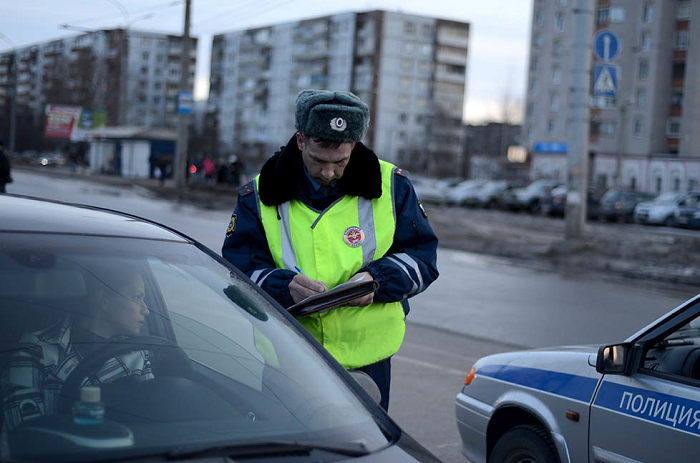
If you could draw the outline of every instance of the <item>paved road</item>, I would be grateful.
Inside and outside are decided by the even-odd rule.
[[[566,276],[533,267],[523,267],[506,260],[441,249],[437,258],[441,276],[429,290],[413,299],[405,343],[395,357],[390,414],[417,439],[446,462],[462,462],[459,439],[454,421],[454,399],[469,368],[478,357],[518,347],[536,347],[562,344],[597,343],[622,340],[641,327],[693,295],[695,290],[682,287],[657,287],[571,275]],[[206,210],[155,198],[145,189],[100,185],[78,179],[52,178],[19,170],[12,173],[15,179],[9,192],[89,204],[130,212],[158,221],[178,229],[216,250],[220,249],[231,210]]]

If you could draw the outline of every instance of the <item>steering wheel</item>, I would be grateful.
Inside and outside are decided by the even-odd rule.
[[[189,357],[185,352],[173,342],[163,338],[152,336],[135,336],[116,342],[111,342],[83,359],[78,365],[68,376],[63,384],[58,397],[56,409],[58,413],[68,413],[71,409],[74,401],[79,399],[82,380],[89,375],[97,373],[107,360],[128,352],[141,351],[153,351],[155,355],[155,361],[153,367],[157,375],[169,375],[187,377],[193,372]]]

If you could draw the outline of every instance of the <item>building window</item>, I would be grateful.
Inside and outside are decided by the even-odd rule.
[[[634,136],[638,138],[641,137],[642,133],[642,122],[640,119],[636,119],[634,125]]]
[[[421,26],[423,36],[427,37],[431,37],[433,34],[433,30],[431,25],[429,24],[423,24],[422,27]]]
[[[647,100],[647,94],[646,90],[642,89],[638,89],[636,92],[636,97],[635,99],[637,108],[643,108],[646,106]]]
[[[680,119],[669,119],[667,125],[667,136],[671,137],[676,138],[680,136],[681,128],[681,123]]]
[[[160,90],[162,86],[163,85],[159,82],[155,82],[154,85],[154,89],[156,90]]]
[[[615,130],[616,126],[614,121],[607,120],[605,121],[601,121],[599,130],[601,135],[603,135],[610,136],[615,134]]]
[[[562,14],[557,14],[555,19],[555,23],[554,27],[555,31],[560,32],[564,31],[564,15]]]
[[[142,53],[142,59],[145,61],[149,60],[149,51],[148,53],[147,51]]]
[[[682,106],[683,96],[683,92],[681,91],[673,91],[671,94],[671,106]]]
[[[426,99],[422,97],[418,97],[416,100],[416,104],[417,108],[422,109],[424,109],[425,108],[427,104],[427,100]]]
[[[553,136],[555,132],[555,122],[553,119],[549,119],[548,122],[548,135]]]
[[[159,104],[160,102],[160,96],[154,96],[152,99],[153,103],[155,104]]]
[[[566,6],[567,4],[567,0],[558,0],[559,6]]]
[[[428,81],[424,79],[418,79],[418,89],[421,91],[427,91],[428,89]]]
[[[533,78],[530,79],[529,84],[529,92],[531,96],[537,95],[537,79],[533,77]]]
[[[536,24],[540,26],[543,25],[544,21],[544,15],[542,11],[537,11],[537,12],[535,15],[535,20]]]
[[[561,40],[556,40],[553,42],[552,51],[552,56],[555,57],[561,57],[561,51],[562,49],[561,44]]]
[[[647,23],[651,22],[653,17],[653,5],[649,4],[646,4],[643,11],[643,21]]]
[[[641,80],[646,80],[648,76],[649,68],[649,64],[647,60],[640,60],[638,67],[638,78]]]
[[[418,45],[418,49],[421,55],[424,56],[428,56],[432,53],[432,48],[430,44],[423,43]]]
[[[142,66],[141,69],[141,74],[144,75],[148,74],[148,67],[146,66]]]
[[[412,55],[414,52],[415,46],[413,42],[404,42],[402,48],[404,53],[407,54]]]
[[[405,123],[407,120],[407,114],[403,113],[399,114],[399,122],[401,123]]]
[[[661,193],[662,183],[662,179],[660,176],[656,176],[655,181],[656,192],[659,193]]]
[[[538,32],[537,31],[534,35],[533,40],[533,44],[535,48],[541,48],[543,44],[543,42],[542,35]]]
[[[684,79],[685,71],[685,62],[678,62],[673,64],[672,77],[675,80]]]
[[[691,4],[688,0],[688,2],[682,2],[678,4],[677,15],[677,19],[680,20],[686,20],[690,19],[691,15]]]
[[[678,192],[680,191],[680,179],[677,174],[675,174],[673,180],[673,191]]]
[[[558,94],[554,93],[550,95],[550,109],[553,111],[558,111],[559,107],[559,99]]]
[[[608,8],[602,8],[598,10],[597,15],[597,23],[600,24],[606,24],[610,22],[610,9]]]
[[[400,95],[399,102],[400,105],[405,107],[409,105],[409,97],[406,95]]]
[[[647,51],[650,49],[651,43],[651,35],[650,33],[645,31],[646,32],[642,32],[641,39],[641,47],[642,51]]]
[[[632,176],[630,179],[630,189],[635,190],[636,188],[636,177]]]
[[[538,65],[539,65],[537,56],[532,56],[530,63],[530,71],[536,72],[538,69]]]
[[[689,34],[687,30],[682,30],[684,31],[678,31],[677,33],[676,44],[676,48],[679,49],[688,49]]]
[[[402,71],[409,72],[413,70],[413,60],[412,60],[405,58],[401,59],[401,69]]]
[[[419,66],[419,71],[422,73],[429,73],[431,68],[431,63],[427,61],[419,61],[418,68]]]
[[[622,7],[612,7],[610,11],[610,22],[617,23],[623,23],[625,20],[625,9]]]
[[[552,68],[551,75],[551,79],[553,84],[560,84],[561,80],[561,68],[558,66],[553,66]]]
[[[689,178],[688,181],[688,191],[692,191],[694,190],[697,183],[697,179],[693,178]]]
[[[415,24],[411,22],[405,22],[404,25],[404,33],[409,34],[414,34],[416,29]]]
[[[402,77],[400,80],[400,84],[401,88],[406,90],[410,88],[411,86],[411,79],[407,77]]]

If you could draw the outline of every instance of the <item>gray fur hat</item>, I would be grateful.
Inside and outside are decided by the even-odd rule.
[[[369,107],[353,93],[347,92],[335,92],[327,90],[309,90],[302,91],[297,95],[295,113],[295,126],[300,133],[326,140],[334,141],[343,143],[360,141],[365,135],[368,129],[370,120]]]

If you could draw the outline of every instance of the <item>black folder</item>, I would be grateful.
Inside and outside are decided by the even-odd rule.
[[[373,280],[371,281],[361,281],[351,282],[339,285],[332,289],[309,297],[292,306],[287,309],[290,314],[296,318],[337,308],[355,299],[377,291],[379,287],[379,283]]]

